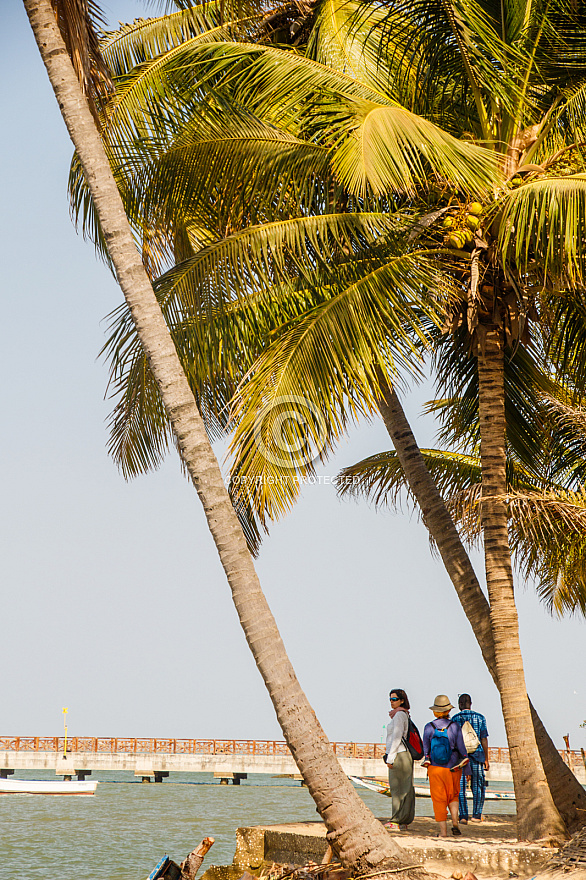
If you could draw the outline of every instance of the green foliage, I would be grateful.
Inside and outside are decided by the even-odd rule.
[[[562,177],[549,177],[529,181],[506,195],[501,203],[499,221],[500,226],[499,243],[505,259],[516,261],[525,272],[535,265],[544,284],[552,277],[557,284],[574,288],[582,284],[584,279],[584,258],[585,254],[583,236],[576,231],[584,229],[586,218],[586,174],[570,175]]]
[[[586,18],[568,2],[477,3],[473,0],[382,3],[324,0],[301,10],[210,3],[130,25],[105,36],[102,49],[115,76],[116,93],[102,113],[103,138],[123,200],[181,358],[211,435],[232,433],[232,498],[255,548],[262,528],[293,504],[303,479],[328,455],[350,420],[375,412],[379,386],[418,373],[432,345],[442,400],[433,406],[443,417],[443,438],[467,446],[451,454],[451,479],[458,463],[461,499],[478,495],[471,468],[478,435],[475,353],[483,323],[495,315],[507,330],[506,404],[511,474],[523,474],[519,518],[536,502],[531,493],[552,489],[544,475],[574,494],[583,469],[559,424],[543,446],[543,413],[552,382],[534,363],[547,350],[559,369],[583,370],[584,322],[577,291],[583,272],[584,209],[582,148],[586,70]],[[112,390],[117,400],[112,420],[111,451],[128,477],[159,464],[171,442],[166,417],[126,313],[117,313],[106,349],[112,364]],[[73,211],[98,248],[103,244],[86,186],[74,162],[71,180]],[[268,462],[258,444],[282,425],[289,452]],[[319,415],[287,418],[283,400],[302,398],[319,407]],[[556,520],[551,503],[542,517],[539,560],[544,558],[545,536]],[[448,471],[430,458],[430,465],[442,488]],[[491,286],[490,272],[500,273],[503,296]],[[462,501],[454,514],[464,518]]]

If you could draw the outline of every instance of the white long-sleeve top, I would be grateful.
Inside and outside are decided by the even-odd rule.
[[[398,752],[407,751],[401,739],[407,738],[408,726],[408,713],[404,711],[398,711],[387,726],[386,747],[387,758],[386,760],[387,764],[393,764]]]

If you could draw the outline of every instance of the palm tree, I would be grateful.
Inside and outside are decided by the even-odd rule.
[[[445,114],[449,106],[443,100],[433,112],[432,62],[441,51],[449,56],[447,67],[453,74],[448,88],[460,89],[473,101],[471,113],[461,105],[478,138],[493,143],[502,160],[504,173],[515,186],[503,194],[492,216],[480,222],[474,209],[443,221],[479,230],[472,238],[470,272],[463,285],[463,309],[457,310],[452,327],[466,330],[477,361],[479,392],[479,431],[483,481],[481,513],[495,658],[512,765],[531,752],[536,769],[524,791],[537,793],[544,781],[534,760],[538,751],[527,745],[530,732],[530,714],[518,641],[512,570],[507,532],[504,363],[506,347],[528,344],[528,322],[538,317],[534,306],[540,285],[547,287],[552,275],[571,283],[582,272],[575,253],[563,224],[580,216],[574,209],[583,184],[570,173],[560,182],[551,170],[566,148],[574,157],[581,138],[573,121],[573,110],[582,93],[584,19],[563,3],[548,7],[532,3],[519,2],[486,8],[487,14],[479,16],[479,8],[467,3],[458,9],[444,4],[416,4],[410,17],[411,34],[398,29],[397,6],[389,4],[385,35],[396,53],[430,85],[413,98],[434,114]],[[466,242],[466,233],[449,233],[448,243],[460,249]],[[557,261],[551,258],[552,242],[563,242]],[[544,237],[549,235],[549,245],[544,248]],[[566,94],[559,94],[562,81]]]
[[[249,645],[268,690],[289,747],[326,824],[331,845],[345,864],[366,868],[387,861],[401,866],[398,847],[362,802],[340,767],[329,743],[296,678],[274,620],[261,589],[244,536],[224,485],[221,472],[210,444],[200,414],[136,246],[100,137],[68,54],[50,0],[25,0],[25,6],[37,44],[91,193],[95,214],[110,258],[174,432],[181,456],[200,498],[232,592],[233,599]]]
[[[520,650],[507,526],[506,485],[504,357],[507,348],[528,343],[528,322],[538,317],[535,308],[539,287],[552,288],[550,278],[574,287],[582,278],[581,234],[575,235],[569,218],[583,219],[583,181],[572,166],[560,181],[560,157],[570,156],[578,170],[582,167],[580,126],[575,120],[575,110],[582,98],[584,20],[572,7],[517,3],[482,11],[472,3],[460,4],[457,10],[447,3],[389,4],[382,34],[398,72],[393,85],[409,104],[452,130],[475,131],[477,139],[491,144],[513,186],[500,194],[484,222],[478,219],[483,207],[463,200],[452,210],[448,204],[443,223],[450,230],[444,243],[461,253],[470,241],[469,270],[462,276],[462,264],[455,258],[452,279],[461,285],[468,341],[475,354],[479,385],[480,449],[483,476],[482,515],[485,561],[496,668],[515,779],[524,779],[523,790],[517,785],[517,801],[521,806],[522,834],[561,829],[552,800],[544,793],[545,780],[533,732]],[[338,152],[337,174],[353,191],[363,192],[367,181],[353,173],[357,142]],[[462,326],[462,307],[457,302],[452,309],[454,330]],[[368,113],[362,129],[375,124],[377,109]],[[567,89],[563,96],[558,95],[561,76]],[[252,393],[245,388],[246,401],[252,401]],[[376,176],[371,174],[372,188],[377,186]]]
[[[283,67],[283,81],[287,81],[287,89],[295,94],[295,105],[298,109],[303,100],[315,95],[316,89],[322,89],[330,95],[337,90],[347,99],[352,101],[352,111],[337,107],[334,112],[328,106],[325,112],[322,104],[315,110],[308,104],[303,123],[304,128],[311,132],[312,121],[318,117],[323,128],[324,118],[330,125],[330,130],[340,130],[340,119],[347,126],[349,119],[355,130],[360,131],[364,142],[365,135],[369,135],[372,148],[367,162],[365,155],[356,154],[355,137],[344,138],[334,134],[328,135],[336,146],[331,152],[331,162],[338,179],[343,182],[353,198],[363,199],[370,193],[382,193],[385,187],[392,189],[411,187],[417,178],[421,181],[421,166],[415,168],[413,163],[401,163],[399,175],[394,168],[394,175],[389,169],[389,153],[380,139],[380,132],[384,131],[387,136],[397,137],[397,122],[401,114],[397,112],[396,106],[386,105],[377,81],[375,88],[372,84],[373,77],[366,76],[367,83],[354,88],[348,81],[342,83],[329,72],[318,70],[314,64],[311,72],[316,75],[310,81],[307,75],[308,66],[302,58],[294,58],[282,59]],[[493,586],[494,599],[490,605],[497,609],[501,607],[503,614],[494,609],[493,636],[497,635],[496,643],[497,653],[502,657],[505,653],[504,644],[516,627],[516,615],[512,593],[512,574],[508,544],[502,526],[504,489],[502,477],[503,473],[504,427],[502,401],[503,395],[497,395],[496,403],[493,394],[484,393],[487,389],[491,391],[502,386],[493,382],[502,375],[502,369],[499,363],[503,346],[499,341],[503,333],[498,325],[485,325],[478,321],[478,314],[483,311],[473,299],[479,300],[477,279],[479,272],[478,268],[487,246],[483,238],[478,237],[472,258],[472,298],[476,324],[473,328],[475,332],[475,339],[481,338],[480,355],[483,395],[483,405],[490,416],[488,429],[484,426],[484,443],[485,465],[495,469],[495,482],[490,491],[484,507],[486,519],[486,534],[493,536],[486,544],[490,573],[489,581]],[[231,88],[231,97],[237,96],[240,103],[244,102],[257,113],[261,115],[271,124],[278,118],[281,124],[286,116],[285,104],[288,97],[275,81],[274,70],[268,70],[267,65],[274,69],[276,50],[269,50],[256,54],[248,46],[244,52],[240,49],[234,50],[225,46],[218,47],[207,47],[205,55],[200,51],[198,63],[203,67],[202,60],[209,64],[208,70],[214,70],[213,75],[220,78],[227,72],[227,62],[231,62],[230,74],[226,79]],[[524,755],[518,754],[513,748],[513,766],[518,766],[520,774],[525,772],[522,766],[526,757],[528,765],[535,766],[535,771],[528,773],[527,778],[532,779],[531,785],[525,787],[527,798],[527,817],[531,805],[542,800],[544,804],[540,820],[534,813],[524,827],[527,833],[537,834],[551,830],[559,830],[555,814],[542,791],[544,778],[539,769],[540,762],[536,752]],[[408,98],[410,85],[417,77],[412,75],[414,64],[425,65],[434,57],[433,52],[422,51],[418,54],[413,49],[412,56],[404,53],[397,64],[393,60],[403,47],[399,38],[397,46],[393,47],[393,16],[389,15],[387,26],[388,43],[393,49],[392,60],[387,69],[394,74],[398,92]],[[492,52],[500,63],[508,51],[512,59],[510,66],[514,67],[513,80],[520,78],[519,70],[526,61],[526,68],[534,64],[534,57],[527,62],[527,57],[516,46],[510,47],[495,32],[492,22],[482,22],[472,8],[468,10],[472,22],[479,31],[481,37],[484,42],[483,51]],[[525,690],[520,678],[522,666],[519,652],[517,650],[515,662],[515,676],[511,675],[509,685],[502,690],[504,700],[510,708],[504,715],[509,718],[513,731],[521,722],[525,725],[519,734],[524,737],[528,736],[527,720],[529,716],[529,705],[524,696]],[[457,70],[459,62],[461,68],[458,74],[462,80],[463,71],[469,81],[468,85],[474,97],[481,134],[486,134],[491,123],[477,85],[470,71],[470,59],[467,55],[467,49],[460,47],[455,59],[451,57],[452,67]],[[509,219],[522,202],[519,197],[524,186],[516,190],[505,193],[500,203],[503,209],[499,218],[503,232],[500,239],[501,248],[510,250],[521,238],[512,241],[510,232],[511,226]],[[432,159],[439,171],[439,155],[441,147],[450,149],[450,157],[452,164],[452,177],[457,166],[453,141],[444,137],[440,143],[437,129],[432,130],[425,128],[419,119],[418,137],[426,131],[426,157]],[[374,397],[382,398],[385,393],[384,384],[380,382],[377,372],[388,367],[383,356],[372,365],[372,371],[365,371],[369,389],[363,394],[367,406],[371,405]],[[502,102],[502,108],[498,103],[490,109],[494,116],[494,125],[501,125],[504,110],[510,110],[510,98],[519,95],[518,83],[512,90],[507,80],[507,89],[497,82],[492,94]],[[270,370],[266,365],[269,361],[265,358],[264,362],[265,370],[259,369],[256,374],[260,377],[255,391],[253,383],[249,383],[246,393],[246,405],[241,408],[240,415],[254,402],[254,393],[260,401]],[[516,289],[509,283],[504,291],[504,316],[508,331],[515,322],[519,323],[520,308],[511,308],[511,289]],[[243,506],[254,506],[257,510],[266,511],[271,502],[265,490],[260,494],[244,498]],[[449,205],[438,213],[452,212],[455,216],[449,218],[453,224],[464,218],[466,203],[455,212]],[[477,59],[480,71],[485,79],[487,75],[486,57],[480,52]],[[569,98],[564,105],[559,101],[556,111],[558,121],[564,119],[563,114],[571,102]],[[436,99],[437,106],[429,105],[430,114],[435,113],[438,119],[446,112]],[[372,112],[366,108],[374,106],[381,112],[373,132]],[[296,108],[293,129],[298,134],[300,130],[299,119],[303,114]],[[409,51],[411,52],[418,36],[414,32],[409,35]],[[257,464],[250,472],[250,463],[246,463],[249,474],[258,474],[262,465]],[[470,592],[475,594],[474,600],[478,606],[479,587],[475,592],[475,586],[471,581]],[[462,246],[465,242],[463,238],[460,247],[455,250],[454,256],[461,259],[463,255]],[[369,342],[370,350],[380,343],[380,338],[372,337]],[[314,139],[309,138],[309,143],[313,145],[318,155],[321,144]],[[247,436],[244,418],[239,429],[241,438]],[[453,271],[461,283],[462,267],[455,266]],[[479,292],[483,295],[488,295],[491,285],[486,284]],[[249,435],[245,443],[247,454],[252,452]],[[528,98],[521,108],[525,114],[530,103]],[[455,28],[456,44],[458,41],[458,27],[448,22],[449,26]],[[497,420],[492,419],[492,406],[496,406]],[[409,101],[422,100],[421,96],[410,95]],[[445,13],[435,8],[432,12],[436,17]],[[445,22],[444,29],[437,41],[445,40]],[[356,370],[359,357],[350,365],[352,369]],[[486,314],[495,314],[495,307],[491,310],[484,308]],[[386,184],[381,176],[381,167],[386,173]],[[521,296],[524,313],[527,309],[525,299]],[[280,355],[282,358],[286,349],[281,344]],[[327,333],[332,332],[332,323],[327,325]],[[516,255],[517,261],[523,256],[520,250]],[[249,87],[249,83],[254,83],[254,94]],[[463,186],[464,182],[460,174],[459,187]],[[430,29],[423,29],[426,39]],[[521,698],[515,695],[519,689],[522,693]],[[510,165],[511,160],[509,155],[505,164]],[[530,742],[534,735],[530,734],[526,742]],[[334,310],[329,306],[330,316],[334,314]],[[342,394],[347,393],[347,387],[342,389]],[[538,43],[543,34],[537,34]],[[410,116],[410,125],[416,121]],[[242,60],[247,51],[248,55],[244,62]],[[307,371],[303,376],[306,381],[308,377]],[[429,214],[425,220],[429,226]],[[322,317],[328,310],[322,309]],[[516,278],[517,290],[520,279]],[[496,435],[494,431],[495,424],[498,429]],[[392,156],[401,156],[400,151]],[[277,508],[282,500],[277,499]],[[493,578],[495,571],[500,576]],[[469,123],[470,119],[466,116],[465,122]],[[494,295],[494,284],[490,295]],[[519,802],[523,803],[523,798],[519,796]],[[362,369],[364,364],[361,351]],[[253,405],[249,411],[255,412]],[[513,638],[513,642],[518,643],[518,639]],[[316,326],[316,313],[313,317]],[[464,565],[463,574],[467,576]],[[386,377],[388,386],[389,373]],[[338,422],[338,429],[343,420]],[[485,481],[485,488],[490,484]],[[344,344],[349,343],[346,337]],[[520,698],[522,705],[517,704]],[[205,76],[213,76],[208,72]],[[299,325],[295,331],[299,333]],[[461,125],[461,119],[456,121]],[[453,118],[450,124],[454,125]],[[487,424],[485,419],[483,425]]]

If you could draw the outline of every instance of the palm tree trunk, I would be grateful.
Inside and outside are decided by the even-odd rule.
[[[223,482],[222,473],[209,442],[197,405],[137,250],[103,146],[64,45],[49,0],[23,0],[30,23],[66,125],[82,165],[117,276],[159,388],[184,461],[199,496],[226,575],[244,633],[270,695],[283,733],[328,831],[328,840],[343,863],[363,869],[388,861],[401,866],[400,849],[362,801],[343,772],[324,733],[298,681],[262,590],[244,537]]]
[[[428,470],[396,392],[382,382],[379,408],[383,421],[391,438],[411,491],[419,506],[423,520],[438,549],[478,643],[485,662],[498,690],[493,636],[490,624],[490,607],[483,593],[471,563],[452,518],[435,483]],[[532,716],[536,739],[548,783],[555,805],[570,831],[574,831],[586,824],[586,791],[565,763],[548,734],[532,704]]]
[[[550,836],[565,837],[565,828],[550,793],[536,742],[526,688],[518,631],[518,619],[514,596],[514,588],[508,532],[505,436],[506,432],[504,378],[504,334],[499,328],[489,327],[483,345],[479,348],[478,359],[482,486],[481,518],[484,543],[485,567],[490,606],[490,614],[499,689],[508,742],[517,807],[518,836],[522,839],[534,840]]]
[[[396,451],[411,491],[419,505],[423,521],[436,545],[478,642],[484,660],[498,688],[492,633],[490,623],[490,608],[481,588],[471,563],[452,518],[434,481],[428,470],[395,390],[381,383],[381,397],[378,403],[379,410]]]

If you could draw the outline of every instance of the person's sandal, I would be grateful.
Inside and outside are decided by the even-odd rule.
[[[453,836],[461,836],[462,834],[458,826],[453,826],[451,830]]]
[[[392,832],[401,830],[399,824],[391,822],[387,822],[389,823],[384,823],[384,826],[387,830]]]

